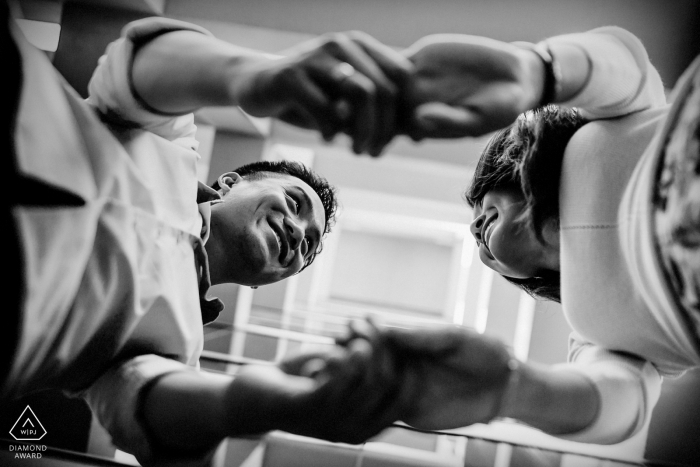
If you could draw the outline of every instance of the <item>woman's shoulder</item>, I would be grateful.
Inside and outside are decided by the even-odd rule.
[[[572,137],[565,150],[560,181],[560,218],[562,226],[573,225],[615,225],[617,220],[618,207],[628,182],[631,178],[635,168],[650,144],[657,129],[663,121],[666,112],[658,108],[625,117],[589,122],[578,130]]]

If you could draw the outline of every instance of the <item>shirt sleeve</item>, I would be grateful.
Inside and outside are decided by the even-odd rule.
[[[176,456],[160,448],[158,442],[154,440],[142,418],[141,405],[143,396],[161,377],[175,372],[190,371],[197,371],[197,369],[173,360],[154,355],[141,355],[112,368],[104,374],[86,391],[82,395],[101,424],[111,435],[113,444],[118,448],[135,456],[143,467],[173,466],[201,467],[208,466],[217,446],[203,452]]]
[[[119,39],[109,44],[105,52],[98,61],[98,65],[88,85],[88,97],[87,102],[97,109],[103,118],[111,123],[133,128],[141,128],[187,148],[197,150],[198,144],[194,137],[196,130],[193,114],[175,115],[162,113],[148,106],[135,92],[131,78],[131,72],[134,56],[139,47],[162,34],[173,31],[184,30],[199,32],[207,35],[211,35],[208,31],[198,26],[180,21],[163,18],[146,18],[129,23],[125,26]]]
[[[662,379],[655,367],[649,362],[630,355],[611,351],[587,342],[573,332],[570,338],[569,363],[557,366],[578,372],[589,379],[598,392],[600,404],[598,413],[593,423],[580,432],[557,436],[568,440],[599,444],[614,444],[625,440],[638,433],[648,420],[659,397]]]
[[[548,45],[561,44],[575,45],[584,51],[590,63],[590,73],[586,82],[580,92],[568,101],[559,104],[568,107],[577,107],[584,117],[592,119],[612,118],[651,108],[666,105],[666,100],[664,88],[660,75],[650,61],[647,52],[642,43],[635,35],[621,28],[609,26],[594,29],[588,32],[556,36],[545,41]]]

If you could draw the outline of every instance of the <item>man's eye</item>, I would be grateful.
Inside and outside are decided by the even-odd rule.
[[[291,196],[287,195],[287,198],[291,201],[295,214],[298,214],[299,212],[300,207],[299,203],[296,199]]]

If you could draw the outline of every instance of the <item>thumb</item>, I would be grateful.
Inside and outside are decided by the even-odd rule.
[[[477,129],[479,122],[474,112],[464,108],[451,106],[440,102],[430,102],[420,105],[415,109],[413,117],[413,125],[423,134],[427,137],[438,138],[455,138],[478,135]]]

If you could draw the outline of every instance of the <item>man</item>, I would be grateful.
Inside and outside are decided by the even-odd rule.
[[[311,263],[321,248],[323,236],[330,231],[336,208],[335,192],[326,181],[300,164],[287,162],[256,162],[220,176],[215,185],[223,195],[211,204],[211,227],[206,249],[210,254],[209,268],[213,283],[230,282],[252,286],[276,282],[298,272]]]
[[[395,397],[393,365],[376,365],[390,356],[360,338],[328,352],[322,371],[312,371],[308,358],[274,367],[247,367],[234,378],[196,371],[203,340],[201,325],[216,317],[221,305],[205,296],[210,284],[230,282],[254,286],[275,282],[296,273],[314,260],[336,209],[332,190],[321,178],[293,163],[261,163],[219,176],[216,194],[196,183],[197,144],[192,111],[204,105],[239,105],[254,115],[275,117],[318,130],[328,139],[341,130],[352,136],[354,150],[378,152],[393,135],[397,91],[388,76],[399,82],[410,68],[402,57],[364,37],[339,36],[311,42],[287,58],[269,58],[217,40],[196,25],[153,18],[129,24],[120,39],[109,46],[90,83],[87,103],[66,85],[43,55],[29,45],[12,25],[8,46],[19,57],[20,90],[11,150],[16,161],[15,182],[31,182],[38,196],[14,199],[10,210],[21,248],[22,295],[14,355],[2,390],[5,397],[51,386],[84,397],[119,447],[134,454],[144,466],[177,460],[205,464],[222,438],[277,429],[334,440],[361,442],[395,419],[402,400]],[[340,101],[352,102],[352,113],[344,111]]]

